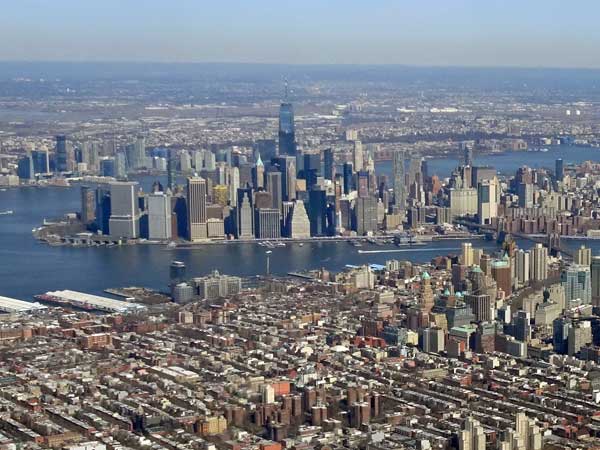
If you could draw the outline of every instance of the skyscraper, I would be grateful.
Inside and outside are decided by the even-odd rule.
[[[192,241],[202,240],[207,238],[207,217],[206,213],[207,191],[207,185],[206,180],[200,177],[190,177],[187,181],[187,200],[189,239]]]
[[[364,163],[364,158],[362,142],[356,139],[353,144],[353,167],[355,171],[359,171],[363,169]]]
[[[311,236],[322,236],[327,234],[327,213],[326,190],[317,189],[309,191],[309,214]]]
[[[134,145],[136,157],[136,168],[142,168],[146,166],[146,159],[145,138],[143,135],[138,135]]]
[[[323,151],[323,155],[324,177],[329,180],[334,180],[335,175],[335,171],[334,154],[332,148],[328,148]]]
[[[394,152],[393,157],[393,178],[394,200],[394,205],[397,210],[405,210],[406,206],[405,174],[405,168],[404,166],[405,156],[403,151],[399,150]]]
[[[170,147],[167,151],[167,188],[173,191],[175,183],[176,162],[174,156],[173,151]]]
[[[73,169],[74,159],[74,153],[71,144],[67,139],[65,135],[56,135],[56,170],[59,172],[65,172]]]
[[[279,139],[279,155],[287,155],[296,156],[295,128],[293,107],[291,103],[285,101],[280,105],[279,120],[279,131],[278,135]]]
[[[498,213],[499,184],[496,177],[481,181],[478,185],[478,192],[477,196],[478,200],[478,207],[477,211],[479,223],[482,224],[490,224],[493,218],[497,217]]]
[[[564,177],[564,163],[561,157],[560,159],[556,159],[555,164],[555,176],[558,182],[559,181],[563,181]]]
[[[134,239],[139,237],[139,211],[137,189],[138,191],[138,182],[114,182],[109,184],[110,188],[111,207],[110,211],[109,230],[111,236],[121,238]]]
[[[378,228],[377,219],[377,199],[371,195],[366,197],[357,197],[354,210],[355,212],[356,233],[360,235],[376,232]]]
[[[154,240],[164,240],[171,239],[172,235],[171,217],[172,215],[171,197],[162,192],[159,192],[148,195],[148,238]]]
[[[93,222],[96,218],[96,196],[95,192],[91,187],[87,186],[81,186],[81,222],[87,225]]]
[[[250,239],[254,237],[254,229],[252,197],[252,191],[249,189],[237,189],[237,237],[240,239]]]
[[[591,263],[591,278],[592,300],[592,304],[595,306],[600,306],[600,256],[593,256]]]
[[[272,171],[267,173],[266,179],[267,183],[266,187],[268,192],[271,194],[272,202],[272,208],[277,209],[281,209],[281,204],[283,200],[282,187],[282,176],[281,172]]]
[[[465,421],[463,429],[459,434],[458,440],[459,446],[459,450],[485,450],[486,446],[486,438],[484,429],[478,421],[472,417],[468,417]]]
[[[344,195],[348,195],[351,192],[352,188],[352,180],[353,168],[352,164],[347,162],[343,164],[343,191]]]
[[[586,266],[591,266],[592,260],[592,256],[591,249],[586,247],[583,244],[577,251],[575,255],[574,262],[579,265]]]
[[[258,208],[256,211],[255,230],[257,239],[272,239],[281,237],[281,223],[280,216],[281,218],[280,210],[276,208]]]
[[[310,238],[310,222],[304,206],[304,204],[301,200],[297,200],[294,204],[291,214],[290,223],[290,237],[295,239],[306,238]]]
[[[565,290],[565,296],[568,307],[568,302],[576,301],[582,304],[591,304],[592,293],[590,267],[573,264],[563,269],[561,273],[561,283]]]
[[[536,244],[533,248],[529,250],[530,256],[529,260],[530,264],[530,279],[537,282],[546,280],[548,277],[548,270],[547,266],[548,254],[548,249],[540,243],[536,243]]]

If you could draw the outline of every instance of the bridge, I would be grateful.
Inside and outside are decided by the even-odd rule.
[[[565,247],[561,242],[560,235],[554,233],[546,235],[535,235],[518,232],[506,232],[514,237],[530,241],[534,243],[541,243],[547,246],[550,253],[561,254],[566,259],[573,259],[573,252]],[[492,225],[486,224],[482,224],[462,219],[455,219],[453,223],[464,226],[472,230],[476,230],[483,233],[487,232],[496,234],[502,232]]]

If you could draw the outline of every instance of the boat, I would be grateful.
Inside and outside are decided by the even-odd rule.
[[[8,211],[4,211],[0,212],[0,215],[12,215],[13,213],[13,211],[11,210],[6,210]]]
[[[543,152],[544,152],[544,153],[549,151],[549,149],[547,148],[542,148],[538,151]]]
[[[302,242],[298,244],[300,246],[298,247],[303,247],[304,246],[304,242],[303,244]]]

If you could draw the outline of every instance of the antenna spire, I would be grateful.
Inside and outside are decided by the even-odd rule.
[[[287,102],[288,100],[288,82],[287,78],[284,78],[284,102]]]

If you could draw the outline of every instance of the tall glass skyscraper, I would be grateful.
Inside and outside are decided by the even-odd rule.
[[[293,107],[291,103],[283,102],[280,107],[279,118],[279,155],[295,155],[296,153],[295,131]]]
[[[406,207],[405,173],[405,156],[404,151],[399,150],[394,152],[393,157],[393,178],[394,200],[394,205],[397,210],[404,210]]]

